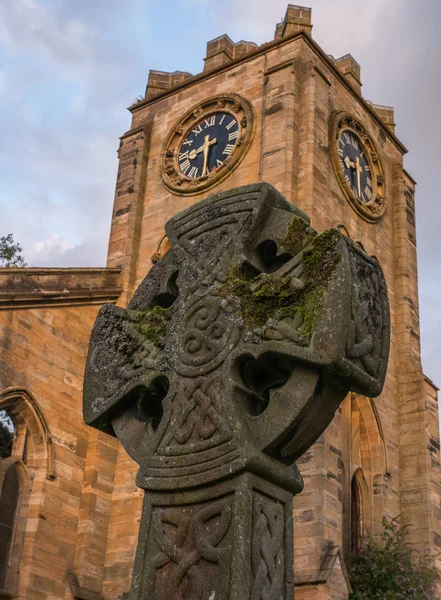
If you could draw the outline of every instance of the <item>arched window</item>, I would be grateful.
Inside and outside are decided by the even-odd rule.
[[[37,507],[41,499],[45,479],[54,477],[53,467],[54,463],[53,450],[48,426],[38,405],[31,395],[24,390],[11,388],[0,395],[0,597],[15,597],[19,592],[20,563],[23,552],[31,552],[33,537],[26,537],[28,508],[32,494],[33,502]]]
[[[19,474],[15,464],[11,464],[4,474],[1,490],[0,499],[0,590],[6,590],[6,581],[15,529],[16,516],[18,511],[20,496],[20,483]]]
[[[357,473],[355,473],[351,482],[351,554],[355,554],[359,551],[360,547],[362,532],[362,496],[360,487],[357,478]]]

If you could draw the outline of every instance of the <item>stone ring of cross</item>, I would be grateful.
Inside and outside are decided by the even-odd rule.
[[[384,379],[388,342],[389,321],[385,283],[378,264],[335,229],[319,235],[310,227],[308,217],[267,184],[259,184],[212,196],[177,215],[167,223],[166,231],[172,247],[146,277],[126,310],[108,304],[101,311],[93,332],[86,377],[85,421],[117,435],[139,463],[157,463],[166,454],[165,471],[197,446],[202,465],[208,452],[223,445],[227,436],[231,445],[242,449],[231,463],[241,462],[244,453],[263,455],[291,463],[312,444],[332,418],[335,411],[350,387],[368,395],[377,395]],[[201,440],[197,428],[200,422],[214,425],[213,435]],[[194,397],[195,391],[204,389],[209,398],[209,413]],[[148,352],[142,369],[129,368],[141,350]],[[218,243],[219,231],[225,243]],[[176,436],[186,441],[178,444]]]
[[[185,584],[168,578],[169,561],[179,562],[192,527],[204,528],[205,519],[216,524],[203,550],[200,539],[192,557],[200,566],[209,554],[221,569],[221,548],[237,548],[227,523],[240,522],[240,502],[250,502],[268,519],[277,517],[265,498],[272,497],[288,520],[291,497],[302,489],[302,481],[295,462],[323,432],[350,389],[370,397],[380,394],[385,378],[389,348],[389,309],[385,281],[379,264],[335,228],[320,234],[310,227],[309,218],[265,182],[215,194],[177,214],[165,226],[171,249],[156,263],[140,285],[126,309],[107,304],[100,310],[92,333],[86,370],[84,394],[84,421],[118,438],[140,467],[136,483],[147,492],[134,586],[131,598],[165,598]],[[249,597],[231,595],[231,586],[219,598]],[[247,560],[242,552],[236,560]]]

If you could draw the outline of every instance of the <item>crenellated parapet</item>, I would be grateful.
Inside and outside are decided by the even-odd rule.
[[[378,115],[386,126],[395,134],[395,125],[394,109],[393,107],[375,104],[369,101],[368,103]]]
[[[234,60],[241,57],[258,48],[257,44],[253,42],[241,41],[235,43],[230,39],[228,35],[224,34],[208,42],[207,45],[206,57],[204,59],[204,71],[211,70]]]
[[[152,70],[150,70],[146,91],[146,98],[154,96],[168,90],[192,77],[191,73],[181,71],[167,72]]]
[[[300,31],[304,31],[311,36],[312,28],[312,21],[311,23],[312,12],[311,8],[294,5],[289,4],[283,20],[277,24],[274,37],[275,40],[282,39]]]
[[[333,59],[335,65],[344,76],[354,89],[361,95],[361,89],[362,85],[361,80],[361,68],[357,61],[353,58],[351,54],[347,54],[337,59]]]

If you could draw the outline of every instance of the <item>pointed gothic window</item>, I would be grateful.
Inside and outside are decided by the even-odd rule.
[[[362,502],[360,486],[357,480],[357,473],[355,473],[351,482],[351,553],[353,554],[358,552],[360,548],[362,529],[361,515],[362,513]]]
[[[0,598],[13,598],[17,596],[21,572],[20,567],[28,525],[27,515],[30,503],[38,510],[42,499],[45,480],[54,478],[54,455],[49,428],[43,413],[35,399],[25,390],[15,389],[0,393]]]
[[[15,428],[13,420],[6,410],[0,410],[0,417],[0,526],[0,591],[5,589],[12,544],[14,535],[16,517],[19,505],[20,491],[20,481],[16,463],[11,459],[13,452],[13,448],[15,433]]]
[[[9,563],[14,534],[16,517],[18,509],[20,496],[20,481],[16,463],[9,467],[4,476],[2,486],[0,498],[0,590],[5,590]]]

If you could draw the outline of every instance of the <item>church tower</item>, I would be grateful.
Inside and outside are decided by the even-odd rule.
[[[150,72],[145,99],[130,107],[133,127],[122,137],[119,152],[120,164],[109,253],[109,266],[123,268],[124,291],[121,302],[127,302],[155,259],[168,248],[162,227],[171,216],[209,194],[262,180],[270,183],[311,217],[311,225],[319,231],[336,226],[380,262],[387,279],[392,319],[392,345],[387,381],[383,394],[376,400],[351,394],[327,431],[299,462],[306,488],[295,500],[295,568],[296,598],[347,598],[348,588],[346,577],[351,551],[357,548],[362,532],[381,532],[383,516],[400,517],[401,525],[408,525],[413,547],[439,549],[441,526],[438,515],[440,483],[436,388],[422,373],[420,357],[414,203],[415,182],[402,166],[406,149],[395,134],[394,110],[363,99],[360,67],[350,54],[334,60],[312,40],[311,9],[289,5],[284,20],[276,26],[275,40],[259,47],[249,42],[234,43],[226,34],[208,43],[203,72],[195,76],[182,72]]]
[[[81,420],[81,379],[88,339],[98,306],[108,300],[125,307],[154,262],[169,248],[163,224],[175,214],[211,194],[252,183],[268,182],[311,217],[311,226],[319,231],[336,226],[379,262],[385,274],[391,308],[391,352],[385,389],[376,400],[354,394],[348,396],[329,427],[298,464],[305,482],[304,492],[295,498],[295,600],[347,600],[350,590],[347,574],[351,553],[359,546],[362,533],[381,533],[383,517],[398,517],[402,526],[408,526],[411,547],[421,550],[428,548],[435,554],[441,550],[441,480],[437,388],[423,375],[420,355],[414,198],[415,182],[403,167],[404,146],[395,134],[394,110],[363,99],[360,67],[350,54],[337,59],[326,54],[312,39],[311,9],[289,4],[284,20],[276,26],[274,40],[261,46],[245,41],[234,43],[226,34],[208,42],[203,73],[150,71],[145,98],[131,106],[132,126],[120,139],[118,171],[107,266],[100,277],[96,272],[63,274],[71,301],[53,300],[50,306],[17,299],[26,279],[37,277],[31,268],[24,279],[11,274],[2,295],[9,293],[8,315],[0,312],[8,336],[3,361],[10,364],[0,380],[0,407],[9,410],[17,431],[27,417],[32,421],[34,445],[28,446],[38,490],[26,511],[19,512],[20,549],[14,533],[8,533],[9,559],[25,566],[18,574],[4,574],[20,591],[16,598],[81,598],[91,600],[125,598],[129,589],[143,498],[135,483],[136,466],[115,439],[84,426]],[[52,366],[47,373],[37,362],[19,363],[16,355],[24,334],[31,343],[48,329],[65,343],[46,349]],[[66,525],[50,530],[44,520],[58,510]],[[46,475],[40,474],[37,449],[45,434],[53,442],[40,449]],[[72,374],[62,361],[67,347],[75,367]],[[40,288],[53,286],[48,273],[38,279]],[[37,593],[39,575],[50,592]],[[24,317],[35,324],[25,332],[20,329]],[[47,388],[61,382],[59,399]],[[17,397],[24,407],[22,412],[10,401]],[[59,560],[52,566],[48,545]],[[89,283],[93,298],[84,293]]]

